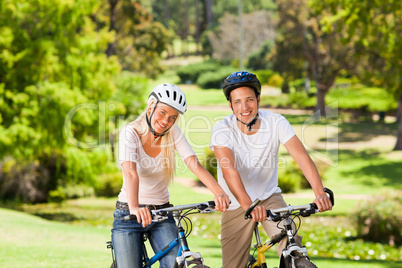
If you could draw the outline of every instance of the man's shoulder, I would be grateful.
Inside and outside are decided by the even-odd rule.
[[[226,116],[221,120],[216,122],[215,125],[215,126],[224,127],[229,127],[233,124],[233,120],[234,116],[235,115],[231,114]]]
[[[281,114],[272,112],[272,111],[267,110],[263,109],[265,110],[259,110],[259,113],[260,117],[268,120],[272,120],[276,121],[278,120],[287,119]]]

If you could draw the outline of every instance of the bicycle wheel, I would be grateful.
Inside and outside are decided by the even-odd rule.
[[[295,267],[298,268],[318,268],[317,266],[308,259],[308,257],[295,257],[294,259]],[[287,256],[289,257],[285,258],[283,264],[284,264],[284,268],[293,268],[292,263],[292,258],[291,256]],[[279,267],[283,267],[282,265]]]
[[[310,261],[307,257],[303,257],[295,259],[295,264],[297,268],[318,268],[315,264]]]

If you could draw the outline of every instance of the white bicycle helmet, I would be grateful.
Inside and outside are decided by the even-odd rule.
[[[187,110],[186,99],[184,92],[177,86],[169,83],[165,83],[157,86],[153,89],[149,96],[148,100],[152,99],[156,99],[157,101],[165,104],[173,108],[179,112],[181,114],[182,114]]]

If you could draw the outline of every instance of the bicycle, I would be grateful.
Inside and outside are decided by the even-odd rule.
[[[268,242],[262,243],[258,227],[258,223],[255,224],[254,233],[256,239],[256,243],[253,247],[257,252],[257,259],[252,255],[250,254],[246,268],[267,268],[266,260],[264,254],[266,251],[286,237],[287,237],[287,246],[282,252],[279,268],[318,268],[315,264],[311,262],[307,254],[306,246],[298,246],[294,238],[300,228],[301,224],[300,216],[307,217],[320,211],[315,203],[311,203],[306,205],[293,206],[289,206],[277,209],[267,210],[267,219],[278,223],[283,222],[283,227],[280,233],[276,235]],[[249,219],[252,218],[250,214],[254,207],[259,204],[260,200],[256,199],[245,213],[245,219]],[[334,193],[329,189],[324,187],[324,191],[329,195],[332,205],[334,205]],[[298,217],[299,225],[294,231],[291,224],[295,224],[294,219]]]
[[[143,268],[150,268],[153,264],[161,259],[171,250],[178,245],[179,249],[174,268],[183,268],[187,267],[198,268],[210,268],[204,264],[204,260],[199,252],[192,252],[188,246],[187,237],[192,233],[192,222],[187,216],[191,214],[201,213],[206,214],[213,213],[215,210],[215,201],[207,201],[207,202],[183,205],[176,206],[157,210],[150,210],[154,222],[160,222],[167,219],[168,213],[173,213],[173,216],[176,222],[178,236],[163,249],[150,258],[149,257],[146,249],[145,242],[148,238],[147,232],[144,234],[142,243],[143,249],[143,257],[142,255]],[[117,268],[113,247],[111,241],[107,241],[107,248],[111,249],[113,263],[112,263],[111,268]],[[124,220],[136,220],[136,216],[134,215],[124,216]],[[182,225],[182,221],[186,228],[186,231]]]

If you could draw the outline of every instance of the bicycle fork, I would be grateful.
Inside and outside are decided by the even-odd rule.
[[[177,221],[178,230],[179,250],[178,255],[176,259],[176,263],[178,264],[178,267],[183,267],[187,268],[188,267],[192,264],[197,264],[204,265],[204,261],[200,253],[198,252],[194,252],[190,251],[185,233],[185,232],[179,221]]]
[[[286,259],[290,257],[291,263],[291,267],[296,267],[295,262],[295,258],[302,257],[308,257],[307,255],[307,251],[305,247],[306,246],[301,246],[297,245],[295,238],[293,234],[294,233],[293,229],[291,225],[292,221],[288,219],[284,219],[284,226],[288,240],[288,244],[286,248],[282,251],[282,255],[280,267],[284,267],[282,264],[282,258]]]

